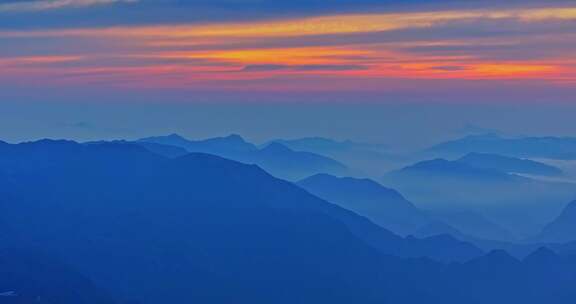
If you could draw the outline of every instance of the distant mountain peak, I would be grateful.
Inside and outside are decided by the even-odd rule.
[[[241,135],[237,134],[231,134],[229,135],[221,138],[229,141],[236,142],[247,143],[247,142]]]
[[[568,204],[568,205],[565,211],[566,214],[569,215],[576,215],[576,200]]]
[[[419,174],[434,175],[452,177],[464,177],[472,179],[491,179],[506,180],[511,179],[515,176],[493,168],[485,168],[473,166],[467,163],[458,161],[452,161],[440,158],[422,161],[391,173],[394,175],[410,174],[414,173]]]
[[[248,164],[256,164],[275,175],[279,177],[295,180],[320,172],[335,173],[340,173],[346,170],[346,166],[328,157],[322,155],[309,152],[302,152],[294,150],[281,143],[273,142],[264,148],[260,149],[255,145],[247,141],[241,136],[237,134],[232,134],[221,137],[217,137],[198,140],[188,140],[176,134],[165,136],[144,138],[137,141],[140,143],[150,143],[178,147],[188,152],[204,153],[216,155]],[[176,156],[186,154],[176,150],[167,147],[149,147],[148,148],[163,154],[171,156]]]
[[[317,136],[312,136],[310,137],[305,137],[294,139],[282,139],[274,140],[274,142],[289,143],[314,143],[319,144],[317,143],[326,144],[338,144],[342,143],[333,139]]]
[[[277,153],[280,152],[295,152],[283,144],[281,144],[276,142],[272,142],[274,143],[271,143],[264,148],[263,151],[267,151],[271,152],[272,151]]]
[[[504,250],[496,249],[498,250],[493,250],[484,256],[471,261],[471,263],[477,263],[484,264],[486,263],[490,265],[512,265],[516,264],[520,262],[517,258],[513,257],[511,254]]]
[[[69,145],[80,145],[76,142],[71,140],[53,139],[40,139],[40,140],[24,142],[23,142],[18,145],[36,145],[51,146],[60,145],[58,146]]]
[[[429,237],[433,236],[446,234],[451,235],[459,239],[465,239],[463,234],[459,230],[448,224],[442,221],[436,220],[431,220],[430,222],[421,227],[417,229],[415,233],[414,233],[416,237]]]
[[[348,187],[346,188],[352,187],[356,188],[356,192],[359,192],[369,194],[373,194],[385,192],[386,194],[401,197],[401,195],[395,190],[385,187],[379,183],[371,179],[367,178],[344,177],[340,177],[333,175],[324,173],[320,173],[309,177],[299,182],[302,183],[320,183],[329,184],[333,186]]]
[[[553,242],[567,242],[576,240],[576,200],[567,205],[558,218],[544,228],[541,237],[544,241]]]
[[[218,145],[222,148],[252,150],[256,150],[255,146],[245,140],[244,138],[237,134],[232,134],[221,137],[217,137],[200,140],[190,140],[176,133],[167,135],[143,138],[137,141],[142,142],[146,142],[163,144],[176,146],[190,150],[190,152],[196,152],[196,150],[201,150],[197,152],[211,152],[203,150],[214,148],[214,145]]]
[[[471,152],[456,161],[463,163],[465,163],[472,166],[503,171],[509,173],[520,173],[537,175],[554,176],[562,175],[563,171],[558,168],[539,162],[527,159],[501,155],[492,153],[487,153]]]
[[[425,219],[425,215],[410,202],[403,197],[398,191],[386,187],[372,180],[364,178],[340,177],[328,174],[316,174],[300,181],[297,184],[311,193],[347,209],[367,217],[380,225],[397,233],[405,235],[414,231]]]
[[[42,140],[23,142],[14,146],[26,149],[40,149],[48,151],[64,151],[74,149],[78,149],[83,148],[81,144],[77,142],[69,140],[40,139]]]
[[[341,153],[350,153],[354,151],[359,152],[376,151],[385,148],[384,145],[365,143],[356,142],[352,140],[337,140],[330,138],[316,136],[312,137],[307,137],[292,139],[276,139],[272,140],[267,144],[274,143],[280,143],[296,151],[305,151],[327,155],[331,155]]]
[[[511,255],[511,254],[504,250],[494,250],[490,252],[489,252],[486,257],[494,259],[501,259],[516,260],[516,261],[518,260]]]
[[[489,133],[477,134],[466,136],[466,138],[475,139],[499,139],[503,138],[500,134],[493,132],[487,132]]]
[[[485,134],[481,135],[472,135],[444,142],[427,149],[427,153],[432,153],[436,155],[460,155],[471,152],[481,152],[498,154],[518,157],[539,158],[562,159],[576,159],[576,138],[570,137],[555,137],[551,136],[537,137],[504,137],[497,134]]]
[[[172,133],[172,134],[167,135],[164,137],[174,139],[180,139],[185,140],[187,139],[182,136],[176,133]]]
[[[434,158],[436,159],[427,160],[419,162],[411,166],[405,168],[425,168],[439,166],[449,165],[453,163],[453,162],[446,159],[440,158]]]
[[[182,136],[176,133],[171,133],[173,134],[155,136],[147,137],[136,140],[139,142],[143,142],[166,143],[181,143],[188,142],[189,140]]]
[[[561,219],[571,220],[572,219],[576,219],[576,200],[568,204],[560,216]],[[576,220],[575,223],[576,225]]]
[[[524,262],[528,263],[539,264],[545,263],[550,261],[554,261],[558,258],[558,254],[556,252],[549,248],[545,246],[543,246],[533,252],[524,259]]]

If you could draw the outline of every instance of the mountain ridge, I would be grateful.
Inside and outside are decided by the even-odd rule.
[[[169,145],[173,145],[185,149],[189,152],[196,152],[212,154],[238,161],[246,163],[259,165],[268,171],[280,177],[292,180],[297,180],[306,176],[318,173],[326,173],[341,174],[345,173],[348,169],[345,165],[333,159],[322,155],[309,152],[299,151],[295,151],[285,146],[278,143],[273,143],[260,148],[253,144],[246,141],[239,135],[231,135],[224,137],[213,138],[197,141],[192,141],[175,134],[167,136],[144,138],[136,141],[139,142],[148,142]]]

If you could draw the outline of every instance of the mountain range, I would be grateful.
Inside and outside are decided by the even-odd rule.
[[[428,149],[425,152],[441,156],[459,156],[470,153],[481,153],[498,154],[508,156],[528,158],[567,159],[573,160],[576,159],[576,138],[568,137],[505,137],[495,134],[484,134],[482,135],[474,135],[438,144]]]
[[[486,253],[476,247],[447,235],[437,235],[425,238],[401,237],[375,224],[368,219],[313,195],[296,185],[274,177],[258,167],[203,153],[190,153],[177,157],[162,156],[134,143],[108,142],[81,144],[70,141],[44,140],[21,144],[0,143],[0,263],[4,263],[0,280],[0,301],[20,300],[24,303],[77,303],[100,304],[133,303],[146,304],[169,303],[192,303],[225,304],[235,302],[258,303],[346,303],[381,304],[459,303],[498,304],[520,303],[540,304],[553,297],[553,303],[567,304],[576,301],[575,283],[576,261],[573,257],[542,248],[522,259],[515,258],[502,251]],[[398,193],[365,180],[339,180],[335,177],[319,176],[330,180],[388,198],[408,209],[412,208]],[[12,251],[16,246],[31,253],[32,259],[20,251]],[[34,258],[47,253],[47,258]]]
[[[279,143],[297,151],[306,151],[328,155],[339,152],[356,150],[373,151],[385,150],[387,148],[382,145],[369,144],[365,143],[359,143],[348,140],[344,141],[337,141],[329,138],[317,137],[309,137],[305,138],[301,138],[288,140],[284,139],[278,139],[272,140],[267,144],[274,143]]]
[[[380,144],[361,143],[348,140],[344,141],[339,141],[328,138],[318,137],[308,137],[306,138],[292,139],[288,140],[284,139],[277,139],[269,141],[268,144],[273,143],[278,143],[288,147],[292,150],[310,152],[327,156],[348,165],[352,169],[351,173],[361,176],[379,176],[383,170],[388,170],[395,167],[398,162],[404,162],[405,157],[391,151],[390,147]]]
[[[564,202],[573,199],[576,189],[575,184],[543,181],[507,172],[513,165],[518,166],[518,160],[506,161],[507,167],[503,169],[493,167],[494,159],[501,161],[502,157],[469,155],[462,160],[437,159],[424,161],[387,173],[381,180],[383,184],[398,190],[419,208],[441,214],[461,213],[465,214],[476,213],[476,218],[480,216],[512,233],[517,238],[524,238],[535,234],[546,224],[552,220],[564,206]],[[496,233],[483,229],[467,229],[456,227],[466,233],[482,238],[508,240],[507,234]]]
[[[328,157],[318,154],[309,152],[292,150],[286,146],[279,143],[272,143],[260,148],[253,144],[246,141],[239,135],[232,135],[225,137],[214,138],[196,141],[190,140],[175,134],[170,135],[155,137],[144,138],[137,141],[139,143],[152,144],[159,144],[165,146],[172,146],[184,149],[188,152],[205,153],[215,155],[249,164],[256,164],[273,174],[280,177],[292,180],[297,180],[318,173],[344,174],[348,169],[345,165]]]
[[[533,175],[552,176],[561,176],[563,173],[561,169],[539,162],[531,160],[493,154],[483,153],[470,153],[457,160],[458,162],[467,164],[474,167],[503,171],[509,173],[520,173]]]
[[[352,297],[364,303],[378,303],[385,295],[374,290],[401,282],[381,282],[380,265],[384,261],[399,263],[399,257],[428,257],[443,261],[464,261],[482,255],[482,251],[471,245],[446,236],[424,239],[402,238],[349,211],[320,199],[292,184],[275,178],[256,166],[248,165],[207,154],[193,153],[177,158],[167,158],[151,152],[135,144],[118,143],[80,144],[74,142],[44,140],[16,145],[0,144],[0,183],[6,185],[0,195],[0,221],[8,232],[4,244],[17,243],[30,248],[39,248],[60,257],[114,295],[147,303],[205,302],[210,297],[210,303],[229,303],[234,299],[250,299],[252,303],[292,303],[296,302],[313,303],[316,299],[329,300],[333,303],[347,303]],[[226,294],[218,292],[226,287]]]
[[[392,189],[387,188],[372,180],[347,177],[338,177],[325,174],[318,174],[300,181],[297,184],[311,193],[328,201],[335,203],[344,208],[350,210],[367,217],[375,223],[392,231],[405,235],[410,234],[427,222],[427,215],[418,209],[398,192]]]
[[[68,304],[120,304],[107,293],[93,284],[93,282],[58,258],[44,253],[38,250],[29,250],[8,248],[4,245],[0,253],[0,303],[7,304],[49,303]]]

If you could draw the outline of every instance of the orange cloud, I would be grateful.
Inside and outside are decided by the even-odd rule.
[[[513,78],[517,79],[536,78],[544,78],[556,74],[561,70],[558,66],[539,64],[515,62],[485,63],[478,63],[459,65],[452,65],[449,63],[428,62],[430,63],[407,64],[402,65],[400,73],[405,77],[444,78],[473,79],[506,79]]]
[[[368,50],[340,49],[341,48],[326,48],[311,47],[307,48],[292,48],[270,49],[247,49],[198,52],[180,52],[158,55],[163,58],[182,59],[203,59],[224,62],[230,62],[244,65],[253,64],[279,64],[288,65],[295,64],[299,65],[312,64],[335,64],[347,62],[343,58],[350,56],[362,56],[371,54],[372,52]]]
[[[419,13],[372,14],[327,16],[275,21],[196,25],[180,25],[79,29],[12,31],[0,31],[0,38],[11,39],[16,43],[21,39],[82,39],[110,47],[104,52],[98,49],[89,49],[77,56],[62,56],[46,54],[26,57],[0,57],[0,72],[5,79],[11,75],[27,75],[45,79],[47,84],[57,79],[79,83],[107,83],[111,85],[177,87],[187,88],[191,83],[214,87],[230,87],[232,83],[252,82],[250,87],[257,87],[262,79],[282,78],[291,81],[308,76],[324,79],[438,79],[442,80],[461,79],[475,80],[486,79],[538,79],[571,84],[576,77],[575,69],[564,67],[566,62],[576,62],[568,52],[560,58],[535,57],[528,59],[506,59],[490,58],[481,52],[483,43],[490,39],[489,46],[507,49],[535,37],[470,37],[465,39],[440,41],[432,39],[424,41],[381,42],[365,39],[360,42],[341,41],[323,46],[301,46],[296,39],[316,39],[316,35],[326,35],[376,33],[404,29],[429,29],[455,21],[480,19],[488,21],[514,19],[528,24],[555,21],[576,20],[576,8],[536,8],[527,9],[451,11]],[[440,53],[406,50],[412,46],[433,47],[463,47],[463,53]],[[271,41],[295,41],[295,45],[275,46]]]
[[[120,27],[89,29],[35,30],[31,31],[0,31],[0,37],[71,36],[128,37],[184,38],[189,37],[201,38],[218,37],[280,37],[359,33],[379,32],[410,28],[430,27],[452,21],[485,19],[489,20],[512,19],[528,22],[539,22],[553,20],[565,21],[570,20],[576,20],[576,8],[540,8],[489,10],[464,10],[404,13],[347,14],[294,19],[289,20],[193,25],[146,26],[132,27]]]

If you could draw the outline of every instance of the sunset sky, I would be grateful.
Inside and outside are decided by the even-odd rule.
[[[343,1],[298,0],[292,1],[250,0],[10,0],[0,1],[0,102],[31,101],[58,102],[62,101],[91,102],[122,101],[195,103],[260,101],[269,103],[296,102],[447,103],[518,103],[523,104],[572,103],[576,87],[576,6],[573,1],[491,1],[373,0]]]
[[[342,1],[302,1],[301,7],[273,4],[278,1],[179,1],[48,0],[42,1],[5,1],[0,5],[1,42],[0,61],[2,86],[27,85],[42,87],[97,86],[103,88],[145,89],[284,91],[371,90],[375,91],[408,90],[418,87],[431,88],[478,84],[499,81],[498,87],[532,85],[566,88],[576,87],[576,6],[570,7],[567,2],[533,1],[534,5],[486,6],[460,6],[454,1],[395,1],[414,3],[421,2],[426,5],[394,5],[392,1],[359,1],[349,5]],[[153,12],[156,8],[163,17],[139,17]],[[218,2],[231,3],[227,8],[218,8]],[[107,11],[114,12],[110,17],[99,18]],[[179,10],[184,10],[188,13],[183,17]]]

